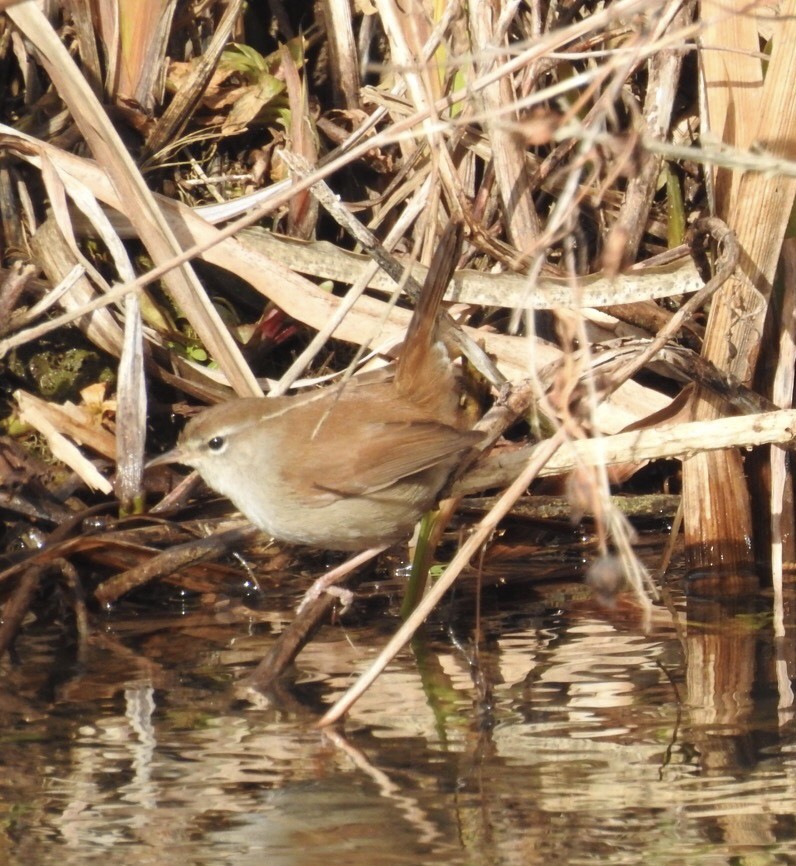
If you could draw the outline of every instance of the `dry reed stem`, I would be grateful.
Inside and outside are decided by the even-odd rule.
[[[703,348],[704,357],[745,384],[751,383],[760,349],[763,326],[782,241],[796,191],[796,179],[752,173],[741,176],[727,224],[736,232],[742,252],[739,271],[717,294],[712,305]],[[752,510],[745,482],[741,457],[737,452],[703,454],[685,462],[683,485],[686,544],[693,566],[703,568],[733,568],[749,564],[752,558]],[[756,124],[756,136],[772,154],[791,160],[796,153],[796,107],[789,86],[783,85],[796,79],[796,55],[791,48],[796,42],[796,1],[783,4],[761,100],[747,107]],[[724,411],[723,401],[708,393],[700,392],[695,415],[700,419],[720,417]],[[753,123],[751,118],[736,118],[734,124]]]
[[[704,78],[704,104],[702,108],[702,135],[746,152],[756,137],[763,86],[763,69],[759,59],[759,36],[755,17],[751,14],[749,0],[702,0],[700,11],[703,27],[700,37],[700,57]],[[712,170],[714,181],[714,212],[726,221],[732,210],[732,205],[742,175],[728,167],[719,167]]]
[[[773,592],[774,632],[777,637],[784,637],[786,621],[784,590],[784,563],[796,561],[796,548],[793,480],[789,468],[789,455],[785,447],[771,448],[770,458],[771,476],[770,509],[771,521],[771,563]],[[783,292],[780,307],[782,324],[778,358],[772,389],[773,403],[786,410],[793,405],[794,386],[796,382],[796,241],[789,237],[782,246]]]
[[[388,664],[409,640],[454,583],[460,574],[483,544],[487,542],[499,523],[509,512],[516,501],[528,487],[539,471],[549,460],[564,441],[564,434],[560,429],[554,436],[540,443],[537,450],[510,486],[459,549],[441,577],[433,585],[415,609],[389,641],[369,667],[319,721],[317,726],[324,727],[340,719],[360,696],[367,690]]]
[[[792,410],[781,410],[705,421],[691,421],[616,434],[595,439],[585,439],[568,442],[539,472],[539,477],[562,475],[580,466],[619,465],[626,463],[645,463],[653,460],[677,458],[688,459],[695,455],[729,447],[750,448],[768,444],[791,445],[796,435],[796,413]],[[452,488],[453,495],[464,495],[506,485],[512,480],[538,448],[538,444],[511,451],[494,453],[485,458]]]

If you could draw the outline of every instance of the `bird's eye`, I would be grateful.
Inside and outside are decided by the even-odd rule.
[[[214,452],[220,452],[224,448],[226,440],[223,436],[215,436],[208,440],[207,445],[210,450]]]

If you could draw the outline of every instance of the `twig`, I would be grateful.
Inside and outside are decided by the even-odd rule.
[[[106,580],[95,590],[94,595],[101,604],[110,604],[126,593],[145,584],[156,577],[161,577],[185,566],[212,556],[216,557],[231,549],[243,545],[261,532],[255,526],[247,525],[173,547],[149,559],[142,564]]]
[[[541,443],[521,474],[514,481],[489,513],[482,520],[457,553],[443,574],[430,590],[411,615],[391,639],[368,669],[357,681],[318,722],[318,726],[325,726],[338,720],[375,680],[386,666],[409,640],[455,581],[482,544],[489,538],[499,523],[510,511],[514,503],[536,476],[541,468],[564,442],[564,432],[560,429],[553,437]]]
[[[307,602],[307,595],[296,617],[280,635],[269,651],[261,660],[254,672],[244,679],[243,686],[261,692],[269,691],[303,648],[312,638],[339,600],[335,594],[327,592],[332,585],[339,587],[344,584],[347,590],[361,581],[363,573],[356,571],[359,567],[377,556],[385,548],[378,548],[365,551],[350,558],[340,566],[320,579],[326,581],[321,593]]]

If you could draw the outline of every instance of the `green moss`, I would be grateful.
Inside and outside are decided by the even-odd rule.
[[[79,401],[79,393],[84,387],[97,382],[114,382],[115,372],[100,353],[89,348],[48,345],[43,347],[39,344],[22,347],[9,358],[9,370],[24,383],[26,389],[45,399],[60,402],[67,400]]]

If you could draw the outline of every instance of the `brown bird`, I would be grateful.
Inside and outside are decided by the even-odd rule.
[[[439,336],[439,306],[461,251],[461,227],[453,226],[443,235],[416,306],[394,374],[382,371],[354,376],[345,382],[286,397],[234,399],[203,411],[187,423],[174,450],[152,460],[149,466],[178,461],[195,468],[210,487],[228,498],[254,524],[276,539],[325,549],[356,550],[388,545],[408,537],[420,516],[435,504],[438,494],[463,454],[481,440],[483,434],[467,429],[458,374]]]

